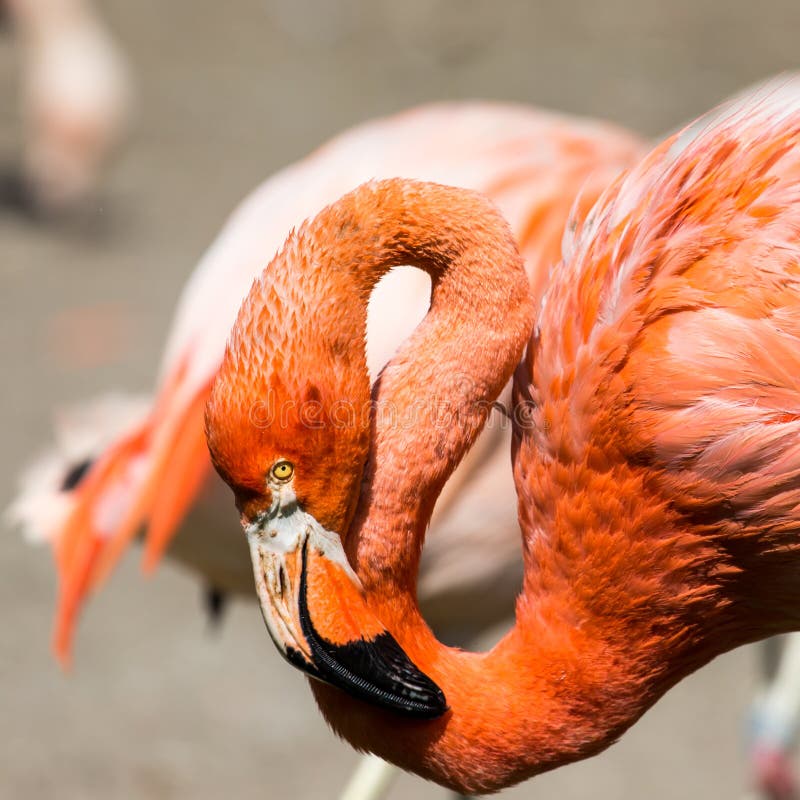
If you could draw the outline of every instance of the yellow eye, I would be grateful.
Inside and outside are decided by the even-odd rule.
[[[272,478],[281,482],[286,482],[292,478],[294,471],[294,466],[288,461],[284,460],[280,460],[273,465],[270,472]]]

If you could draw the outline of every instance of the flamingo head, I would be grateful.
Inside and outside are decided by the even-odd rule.
[[[442,691],[413,664],[368,606],[361,584],[349,563],[342,544],[358,502],[364,465],[369,451],[370,388],[365,358],[364,333],[341,303],[335,302],[336,266],[321,271],[305,260],[303,254],[314,248],[298,246],[306,235],[306,225],[286,246],[252,288],[241,309],[206,409],[206,434],[214,465],[234,493],[250,550],[262,612],[271,637],[285,658],[303,671],[366,700],[419,717],[439,716],[446,708]]]

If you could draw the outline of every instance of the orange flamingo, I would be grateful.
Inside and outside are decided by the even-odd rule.
[[[397,180],[368,183],[329,207],[293,234],[251,290],[239,313],[206,412],[207,436],[215,467],[232,488],[248,540],[265,623],[284,657],[308,674],[320,709],[335,731],[356,746],[460,792],[486,793],[606,748],[674,683],[726,649],[800,626],[797,513],[800,496],[800,341],[800,102],[776,88],[693,126],[659,146],[607,192],[572,238],[542,297],[531,291],[511,233],[498,211],[480,195],[437,185]],[[529,346],[515,375],[513,462],[526,572],[514,627],[489,654],[472,654],[437,642],[418,611],[414,585],[426,526],[439,491],[480,431],[492,403]],[[363,353],[367,298],[381,275],[394,265],[411,263],[429,272],[433,285],[431,311],[370,388]]]

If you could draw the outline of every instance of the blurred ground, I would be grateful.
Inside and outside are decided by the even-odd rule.
[[[90,229],[45,230],[17,217],[0,214],[0,360],[4,377],[0,408],[4,431],[0,470],[0,504],[6,505],[17,471],[49,436],[49,408],[114,387],[145,391],[151,386],[163,337],[179,288],[232,207],[259,180],[353,122],[430,99],[479,97],[511,99],[609,118],[652,134],[668,129],[757,78],[795,66],[800,14],[796,0],[702,3],[691,0],[619,0],[548,3],[436,0],[316,2],[309,0],[138,0],[100,3],[133,62],[138,81],[140,115],[128,150],[113,170]],[[199,591],[192,581],[168,566],[145,584],[132,556],[84,617],[73,675],[63,676],[49,657],[48,642],[54,588],[49,553],[30,549],[5,529],[0,539],[0,797],[71,800],[87,798],[333,798],[354,762],[355,755],[325,729],[301,677],[281,662],[264,631],[255,605],[236,605],[219,634],[210,635],[199,612]],[[743,649],[719,660],[669,694],[623,741],[602,756],[527,783],[502,797],[612,800],[698,798],[726,800],[743,795],[741,720],[755,675],[755,653]],[[15,53],[7,39],[0,42],[0,161],[15,151]],[[443,791],[405,775],[395,786],[391,797],[443,798]],[[109,318],[116,320],[111,334],[99,334]]]

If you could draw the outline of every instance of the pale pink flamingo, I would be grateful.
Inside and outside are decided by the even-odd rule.
[[[795,633],[787,636],[785,642],[770,641],[762,654],[765,677],[752,704],[747,734],[747,744],[752,776],[756,789],[765,800],[796,800],[800,795],[800,786],[793,763],[800,720],[800,634]]]
[[[229,492],[211,471],[202,428],[203,408],[238,307],[269,253],[275,251],[295,221],[314,213],[343,192],[372,177],[399,175],[443,181],[481,190],[494,199],[510,221],[523,251],[531,280],[540,285],[559,254],[564,226],[572,213],[578,219],[614,177],[644,151],[639,139],[610,125],[501,104],[437,104],[357,127],[263,184],[232,217],[191,278],[180,301],[162,363],[160,386],[147,408],[99,405],[87,416],[64,419],[62,461],[48,460],[30,474],[11,514],[37,538],[50,540],[56,549],[61,585],[55,649],[66,659],[75,615],[87,590],[101,580],[142,525],[149,522],[145,543],[145,569],[153,569],[165,549],[203,576],[216,598],[219,592],[253,593],[253,576],[246,548],[235,535],[225,533],[229,510]],[[452,641],[467,644],[480,632],[510,613],[522,572],[516,556],[516,527],[508,449],[510,433],[499,411],[495,413],[498,424],[487,430],[471,457],[454,476],[436,513],[420,587],[429,620]],[[429,278],[416,270],[400,270],[383,281],[371,305],[367,350],[370,371],[374,377],[426,312],[430,297]],[[191,522],[177,539],[172,538],[190,509]],[[484,536],[488,525],[503,529],[493,540]],[[93,425],[91,417],[103,413],[106,421]],[[113,408],[121,409],[115,425]],[[481,602],[468,602],[474,592]]]
[[[23,198],[32,204],[34,210],[49,213],[62,213],[87,200],[95,190],[102,169],[125,132],[129,120],[132,95],[128,67],[118,47],[89,0],[0,0],[8,11],[14,32],[20,39],[22,55],[22,113],[25,132],[23,158]]]

